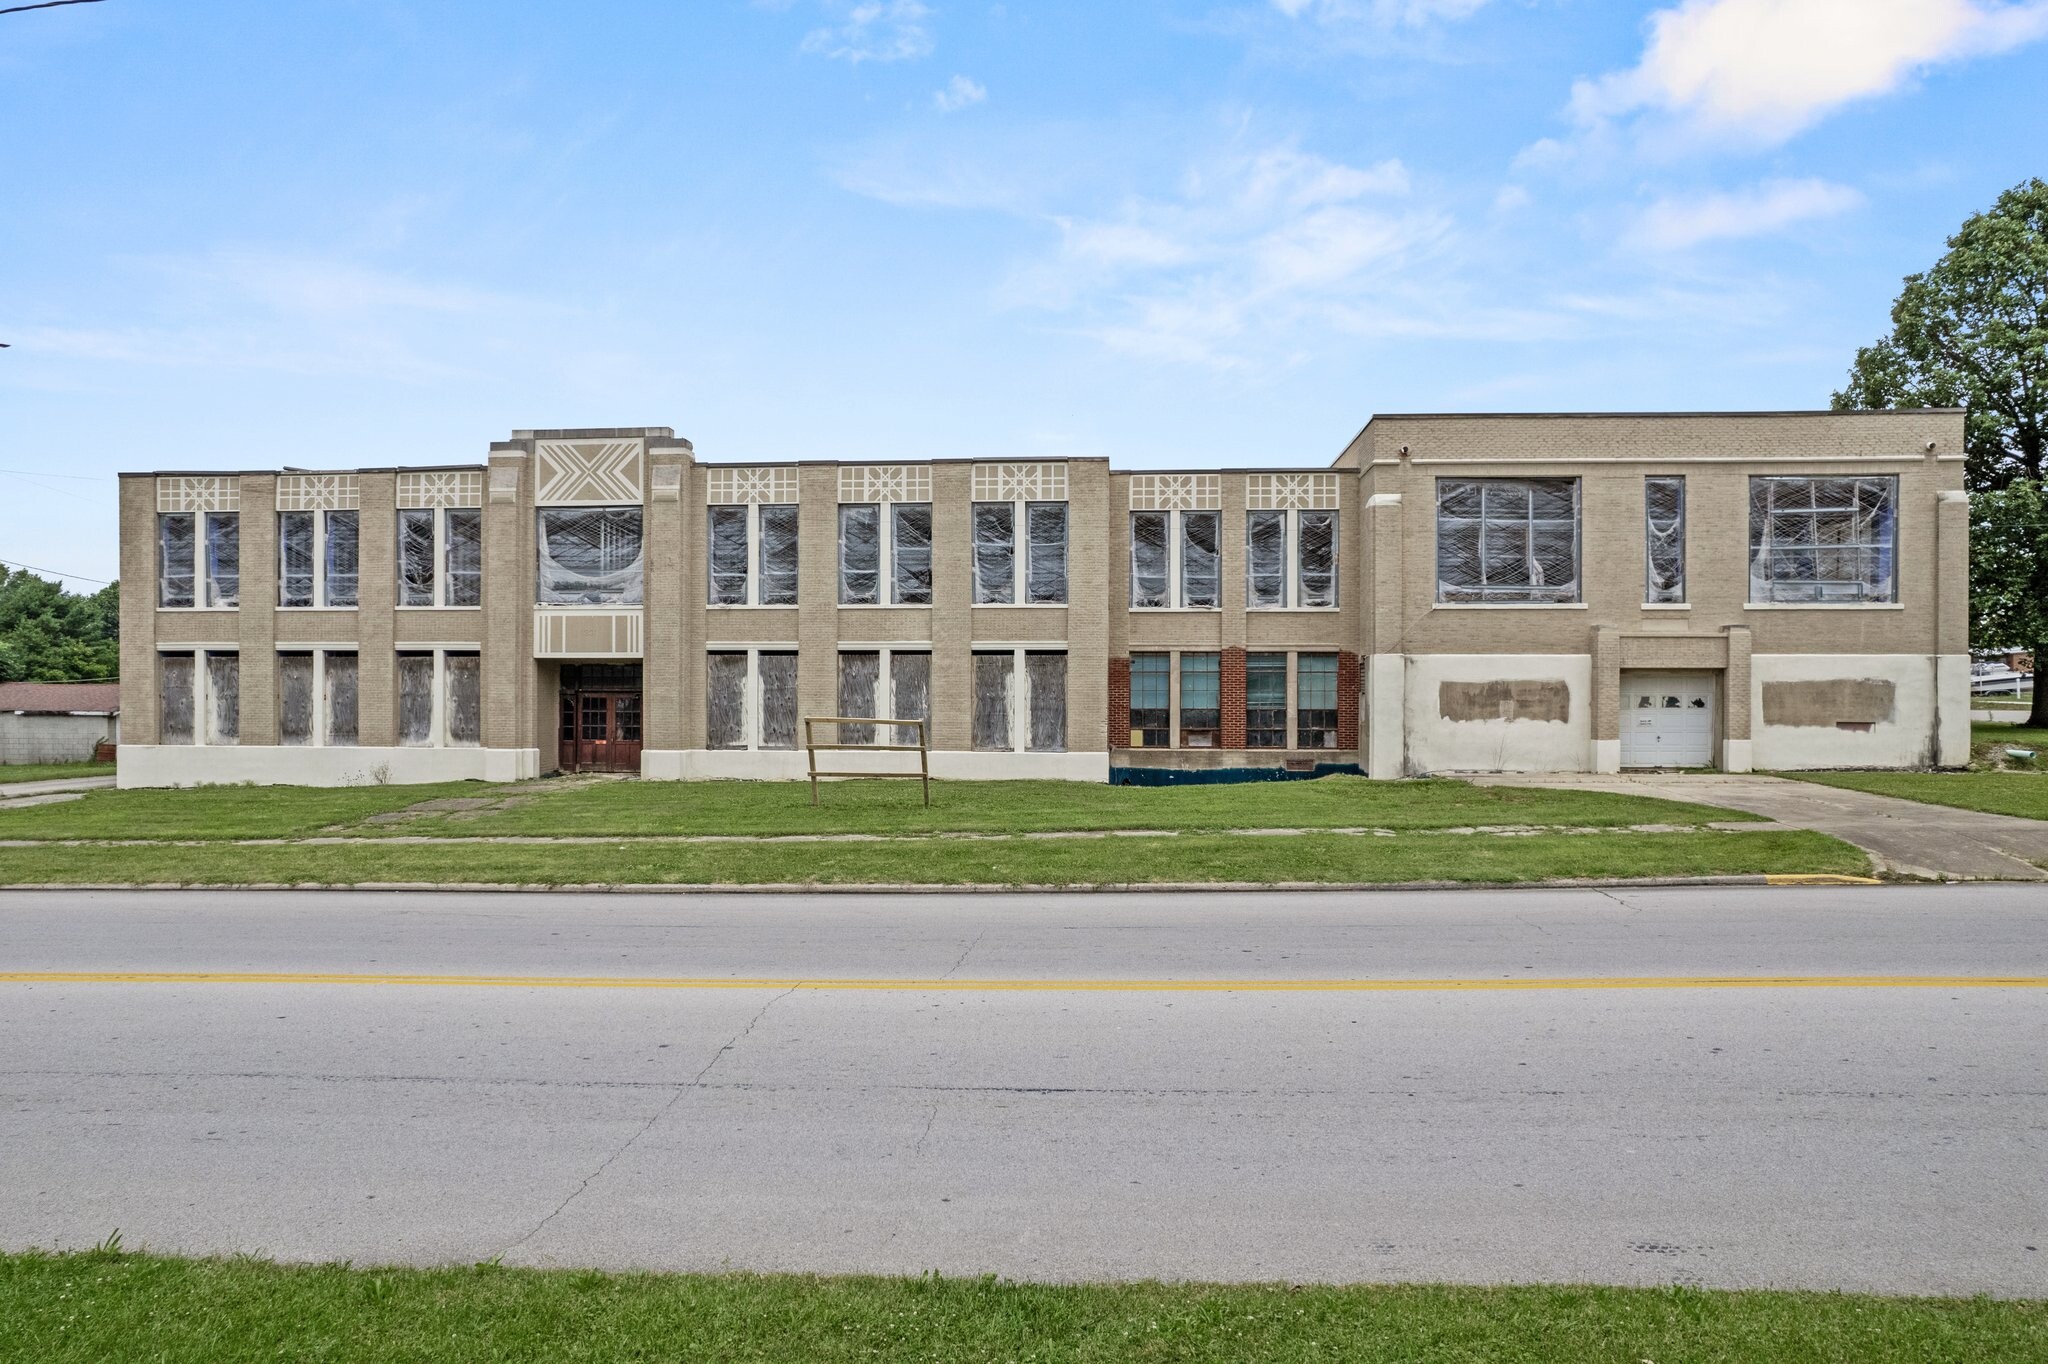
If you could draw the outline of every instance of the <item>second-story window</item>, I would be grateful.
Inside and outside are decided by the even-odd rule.
[[[1064,604],[1067,600],[1068,506],[1066,502],[1018,502],[975,502],[972,519],[975,604]],[[1025,526],[1023,555],[1018,554],[1018,525]]]
[[[931,503],[920,503],[848,503],[839,507],[840,601],[843,605],[883,604],[883,565],[887,563],[887,605],[931,605],[933,594]]]
[[[1246,563],[1248,608],[1257,609],[1314,609],[1335,607],[1338,603],[1337,574],[1337,512],[1333,510],[1256,510],[1247,513]]]
[[[1825,477],[1753,476],[1750,480],[1750,581],[1748,599],[1751,603],[1851,604],[1897,602],[1897,477]]]
[[[471,508],[408,508],[398,511],[398,549],[399,605],[411,607],[472,607],[481,605],[482,567],[482,511]]]
[[[233,512],[181,513],[159,514],[159,607],[230,607],[239,605],[239,515]]]
[[[708,508],[708,602],[713,605],[795,605],[798,587],[798,509],[795,505],[717,505]]]
[[[551,605],[640,605],[643,600],[644,566],[641,510],[638,506],[589,508],[542,508],[538,513],[537,562],[537,601]]]
[[[1220,606],[1220,511],[1139,511],[1131,513],[1131,607],[1141,609],[1210,609]]]
[[[1437,479],[1436,534],[1437,589],[1434,598],[1438,603],[1518,605],[1577,603],[1582,601],[1580,562],[1580,481],[1574,478]]]
[[[358,605],[359,564],[359,514],[356,510],[279,512],[279,606],[290,608],[323,607],[344,608]]]
[[[1685,570],[1685,479],[1681,476],[1645,478],[1645,602],[1651,604],[1683,604],[1686,599]]]

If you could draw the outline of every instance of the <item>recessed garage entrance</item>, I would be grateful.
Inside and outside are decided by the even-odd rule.
[[[1700,673],[1624,671],[1621,675],[1620,760],[1623,768],[1704,767],[1712,765],[1718,690],[1716,673]]]

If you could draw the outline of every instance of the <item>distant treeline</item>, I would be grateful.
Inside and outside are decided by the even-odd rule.
[[[0,569],[0,681],[112,680],[118,674],[119,584],[111,584],[88,596],[66,592],[61,583],[41,577],[30,571]]]

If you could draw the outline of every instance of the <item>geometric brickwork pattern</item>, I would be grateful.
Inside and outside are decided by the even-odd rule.
[[[396,506],[403,509],[422,509],[443,507],[464,508],[480,508],[483,504],[483,471],[479,470],[402,472],[397,475]]]
[[[798,501],[798,471],[792,467],[707,467],[707,505],[795,505]]]
[[[1220,509],[1221,504],[1221,476],[1217,474],[1131,474],[1130,479],[1130,509],[1143,511]]]
[[[536,453],[536,504],[541,506],[639,504],[642,499],[642,443],[640,439],[539,442]]]
[[[1332,473],[1297,473],[1293,474],[1253,474],[1247,476],[1247,507],[1251,510],[1337,509],[1340,504],[1339,475]]]
[[[972,500],[979,502],[1051,501],[1068,501],[1067,466],[1063,463],[996,463],[974,465],[971,476]]]
[[[843,504],[888,503],[928,503],[932,500],[930,466],[859,465],[842,467],[839,472],[839,502]]]
[[[232,477],[186,476],[182,477],[160,477],[156,479],[157,506],[158,512],[230,512],[239,510],[239,483]]]
[[[588,608],[535,608],[534,655],[541,658],[635,658],[643,656],[643,612],[639,608],[615,611],[595,611]]]
[[[359,477],[352,473],[322,473],[318,474],[280,474],[276,486],[276,510],[283,511],[350,510],[360,507]]]

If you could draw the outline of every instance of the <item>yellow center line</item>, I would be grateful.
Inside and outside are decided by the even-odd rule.
[[[1421,979],[945,979],[895,978],[697,978],[262,972],[27,972],[0,972],[0,984],[170,985],[313,985],[467,987],[558,989],[1020,992],[1372,993],[1387,992],[1845,988],[2048,989],[2048,976],[1707,976]]]

